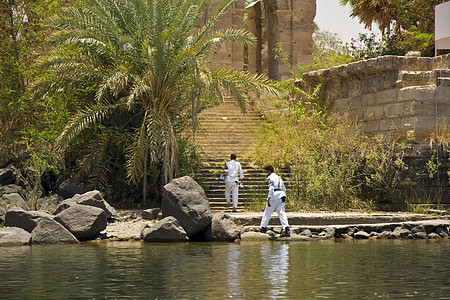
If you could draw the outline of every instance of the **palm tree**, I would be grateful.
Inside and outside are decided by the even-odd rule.
[[[340,0],[340,4],[344,6],[348,4],[352,8],[351,17],[358,17],[361,23],[365,25],[365,27],[370,29],[372,27],[372,23],[377,23],[380,30],[384,33],[391,31],[392,22],[396,21],[396,27],[400,26],[398,17],[400,6],[400,0]]]
[[[66,9],[49,23],[56,29],[51,41],[58,47],[43,66],[54,71],[56,80],[48,87],[50,91],[66,91],[75,86],[79,88],[94,86],[96,91],[95,100],[74,116],[58,139],[58,145],[63,149],[69,146],[72,140],[88,129],[99,125],[106,126],[110,131],[119,132],[122,137],[119,143],[126,147],[126,166],[129,178],[133,184],[142,183],[145,204],[149,168],[157,168],[160,173],[160,181],[162,185],[172,180],[177,168],[177,138],[184,127],[187,109],[192,108],[192,116],[196,114],[196,104],[203,91],[215,90],[219,95],[224,91],[234,95],[245,109],[248,89],[258,92],[277,92],[276,84],[262,77],[231,70],[211,70],[205,57],[208,51],[229,42],[253,43],[254,37],[243,29],[229,29],[222,32],[211,31],[211,27],[237,0],[226,0],[202,26],[198,25],[207,5],[208,0],[92,0],[89,5]],[[93,163],[98,160],[92,155],[86,157]],[[111,139],[106,138],[104,144],[111,143]]]

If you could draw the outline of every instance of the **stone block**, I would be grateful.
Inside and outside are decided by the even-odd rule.
[[[380,128],[379,120],[372,120],[368,121],[364,121],[363,124],[363,128],[364,132],[372,134],[375,134],[379,132]]]
[[[400,89],[398,93],[398,101],[403,102],[401,101],[418,100],[434,100],[436,96],[436,87],[434,86],[418,86],[414,87],[408,87]]]
[[[377,104],[382,104],[393,103],[398,102],[398,90],[396,89],[387,89],[389,90],[384,90],[376,93]]]
[[[361,97],[360,96],[356,96],[354,97],[350,97],[348,103],[349,101],[350,110],[358,110],[362,108],[361,99]]]
[[[389,118],[395,117],[402,116],[404,107],[405,106],[401,103],[393,103],[389,104],[383,105],[384,117]]]
[[[438,102],[446,103],[450,103],[450,87],[439,87],[437,90],[437,96]]]
[[[380,122],[380,130],[383,131],[391,131],[398,130],[403,127],[403,126],[401,118],[397,118],[389,118],[381,119]]]
[[[366,107],[375,106],[377,101],[376,94],[377,93],[369,93],[361,96],[361,103],[362,107]]]
[[[333,104],[332,106],[332,110],[337,112],[341,112],[346,111],[349,109],[350,105],[350,99],[348,98],[343,98],[339,99],[336,99]]]
[[[375,106],[371,107],[367,107],[364,112],[364,119],[365,121],[378,120],[382,119],[384,116],[384,110],[383,106]]]
[[[416,117],[414,116],[407,116],[402,118],[402,128],[405,130],[414,130],[415,128],[416,121]]]
[[[418,130],[425,131],[429,131],[429,135],[430,134],[435,130],[436,126],[436,122],[437,120],[435,116],[416,116],[415,129]]]

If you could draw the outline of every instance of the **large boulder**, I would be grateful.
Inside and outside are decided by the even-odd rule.
[[[157,222],[151,226],[145,227],[142,231],[141,236],[145,242],[185,242],[189,240],[186,233],[182,226],[179,223],[173,216],[169,216]]]
[[[13,207],[26,207],[29,205],[19,193],[10,193],[6,194],[6,193],[1,195],[1,200],[3,205],[8,208]]]
[[[0,169],[0,185],[4,185],[13,184],[16,180],[15,169],[13,165],[10,165],[5,168]]]
[[[25,245],[29,244],[31,238],[31,234],[25,230],[21,228],[15,227],[3,227],[1,228],[0,229],[0,246],[14,246]]]
[[[235,223],[229,215],[223,212],[219,212],[213,216],[210,228],[206,232],[206,240],[211,241],[233,241],[240,237],[241,231],[242,231],[242,227],[236,225]]]
[[[83,194],[89,191],[89,189],[86,184],[79,183],[73,178],[69,178],[60,184],[57,190],[58,195],[62,196],[65,199],[71,198],[77,194]]]
[[[209,204],[209,202],[204,191],[198,183],[188,176],[184,176],[173,180],[163,187],[163,197],[161,207],[163,218],[169,216],[174,216],[185,230],[188,236],[190,237],[200,232],[208,227],[211,223],[212,215]]]
[[[64,226],[57,222],[53,220],[46,219],[42,219],[34,229],[31,233],[31,244],[72,244],[79,243],[75,236],[67,230]]]
[[[105,213],[103,209],[91,206],[85,205],[75,204],[64,210],[56,215],[54,219],[61,224],[67,229],[79,240],[85,240],[90,239],[98,235],[101,231],[105,229],[107,225],[107,219]]]
[[[54,218],[50,213],[43,211],[27,211],[21,208],[15,207],[8,210],[5,215],[5,222],[7,226],[12,227],[18,227],[23,229],[31,233],[33,230],[42,219],[48,219],[50,220]]]
[[[7,184],[9,185],[4,185],[0,186],[0,193],[1,195],[6,194],[10,194],[15,193],[19,194],[22,198],[25,198],[26,196],[26,192],[24,188],[16,184]]]
[[[105,213],[107,219],[113,216],[116,216],[117,214],[116,210],[108,203],[104,200],[101,194],[98,190],[94,190],[85,193],[81,195],[79,194],[74,195],[73,197],[65,200],[60,203],[54,212],[54,214],[57,214],[71,206],[75,204],[87,205],[97,207],[103,209]]]

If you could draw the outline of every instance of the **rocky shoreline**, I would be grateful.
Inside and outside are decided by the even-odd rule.
[[[60,202],[53,212],[41,210],[31,211],[18,207],[10,207],[3,216],[0,212],[0,220],[6,224],[0,228],[0,246],[76,243],[83,241],[122,240],[134,240],[148,242],[179,242],[196,241],[205,242],[218,241],[223,242],[277,240],[302,241],[328,239],[449,239],[450,218],[446,216],[398,213],[321,213],[287,213],[291,229],[291,237],[280,237],[281,229],[276,213],[272,216],[266,233],[259,232],[259,223],[263,213],[231,212],[211,212],[208,199],[203,190],[192,178],[186,176],[173,180],[163,188],[163,200],[160,208],[141,210],[118,211],[105,201],[100,192],[95,190],[76,195]]]
[[[314,213],[288,213],[288,218],[294,223],[291,227],[291,237],[280,237],[281,226],[275,224],[278,220],[275,213],[272,217],[267,233],[260,233],[258,223],[263,213],[237,213],[225,212],[241,228],[240,237],[234,241],[257,241],[270,240],[293,241],[305,241],[327,239],[450,239],[450,218],[446,216],[437,216],[421,214],[399,213],[331,213],[324,212]],[[158,218],[151,220],[142,217],[147,212],[138,210],[123,210],[118,212],[119,217],[108,225],[102,233],[102,239],[123,241],[142,240],[140,233],[144,227],[156,223]],[[298,223],[300,219],[302,223]]]

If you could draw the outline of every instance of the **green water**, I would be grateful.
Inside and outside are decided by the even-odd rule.
[[[426,299],[450,299],[450,271],[449,262],[450,240],[382,240],[346,241],[281,242],[150,244],[135,242],[114,242],[88,243],[77,245],[49,245],[0,248],[0,299],[226,299],[403,299],[407,298]]]

